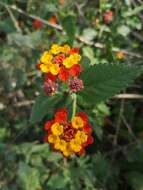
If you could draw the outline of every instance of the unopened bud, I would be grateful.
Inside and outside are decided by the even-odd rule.
[[[44,90],[47,95],[50,96],[54,95],[58,88],[58,84],[55,82],[49,79],[48,81],[47,79],[44,83]]]
[[[75,79],[70,81],[69,83],[69,87],[73,93],[75,93],[79,91],[84,88],[83,83],[84,82],[80,79],[76,79],[78,78]]]

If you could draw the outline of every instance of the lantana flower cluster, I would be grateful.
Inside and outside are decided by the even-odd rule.
[[[81,59],[81,57],[79,53],[79,48],[72,48],[68,45],[66,44],[62,46],[61,46],[57,44],[53,44],[50,49],[50,50],[44,52],[40,59],[40,61],[37,66],[38,69],[45,74],[45,78],[44,89],[48,89],[46,90],[47,95],[53,95],[57,89],[55,83],[57,83],[57,80],[60,80],[66,82],[71,90],[71,91],[76,93],[78,91],[83,88],[83,84],[82,80],[78,79],[78,77],[82,70],[82,68],[79,62]]]
[[[81,155],[85,153],[85,147],[93,143],[93,138],[91,134],[92,132],[92,127],[89,123],[88,117],[84,112],[80,112],[75,115],[69,122],[68,118],[68,113],[66,108],[62,108],[58,110],[57,110],[55,114],[54,119],[46,122],[44,127],[46,131],[45,141],[50,144],[55,151],[58,151],[62,153],[65,157],[69,157],[74,154]]]

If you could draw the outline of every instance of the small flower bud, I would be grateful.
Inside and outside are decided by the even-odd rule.
[[[34,29],[38,29],[42,28],[43,24],[40,20],[36,19],[32,22],[32,24]]]
[[[50,96],[54,95],[58,88],[58,84],[55,82],[49,79],[50,80],[45,81],[44,84],[44,90],[47,95]]]
[[[84,82],[80,79],[76,79],[78,78],[75,79],[70,81],[69,83],[69,87],[73,93],[75,93],[79,91],[84,88],[83,83]]]
[[[104,20],[105,23],[108,24],[113,20],[113,12],[111,11],[106,11],[103,16]]]

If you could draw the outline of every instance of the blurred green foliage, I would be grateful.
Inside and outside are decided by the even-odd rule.
[[[63,190],[108,190],[128,189],[139,190],[143,190],[143,124],[142,119],[143,115],[142,100],[138,99],[128,100],[108,99],[121,91],[125,93],[138,94],[143,94],[142,76],[138,77],[133,84],[133,80],[142,73],[142,49],[143,35],[142,31],[143,19],[143,4],[142,0],[123,0],[119,1],[113,0],[63,0],[46,0],[42,1],[34,0],[1,0],[0,3],[0,190],[54,190],[58,189]],[[36,65],[41,53],[53,43],[57,43],[61,44],[66,43],[80,47],[82,58],[81,63],[85,71],[81,76],[84,81],[85,89],[78,94],[78,98],[77,111],[84,111],[88,114],[93,127],[95,140],[94,144],[89,147],[85,156],[81,157],[73,157],[67,160],[58,153],[52,151],[48,145],[43,143],[44,134],[43,129],[43,125],[46,120],[51,119],[55,110],[59,107],[67,106],[71,111],[72,105],[72,101],[65,91],[65,87],[63,85],[60,93],[53,97],[47,97],[43,94],[42,89],[43,80],[41,76],[36,70]],[[111,23],[105,23],[104,16],[105,12],[110,10],[114,13]],[[41,18],[43,23],[40,28],[35,28],[33,22]],[[117,59],[117,53],[121,48],[126,56],[122,59]],[[52,16],[56,16],[57,20],[56,23],[48,23]],[[130,87],[126,88],[130,83]]]

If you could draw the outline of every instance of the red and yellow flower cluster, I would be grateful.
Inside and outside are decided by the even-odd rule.
[[[57,44],[54,44],[50,47],[52,48],[48,51],[45,51],[43,55],[42,55],[40,59],[40,63],[37,66],[37,68],[46,74],[46,80],[47,78],[54,81],[55,80],[58,78],[63,81],[68,81],[70,77],[78,77],[82,70],[81,66],[82,65],[78,64],[81,58],[81,57],[79,54],[79,49],[77,48],[71,48],[68,44],[61,46]]]
[[[87,115],[83,112],[80,112],[75,115],[71,120],[72,121],[68,121],[68,114],[67,109],[63,108],[56,111],[54,119],[46,122],[44,127],[47,133],[45,139],[46,142],[51,144],[54,150],[61,152],[65,157],[68,157],[74,154],[81,155],[85,153],[85,147],[93,143],[93,138],[91,134],[92,132],[92,127],[89,123]]]

